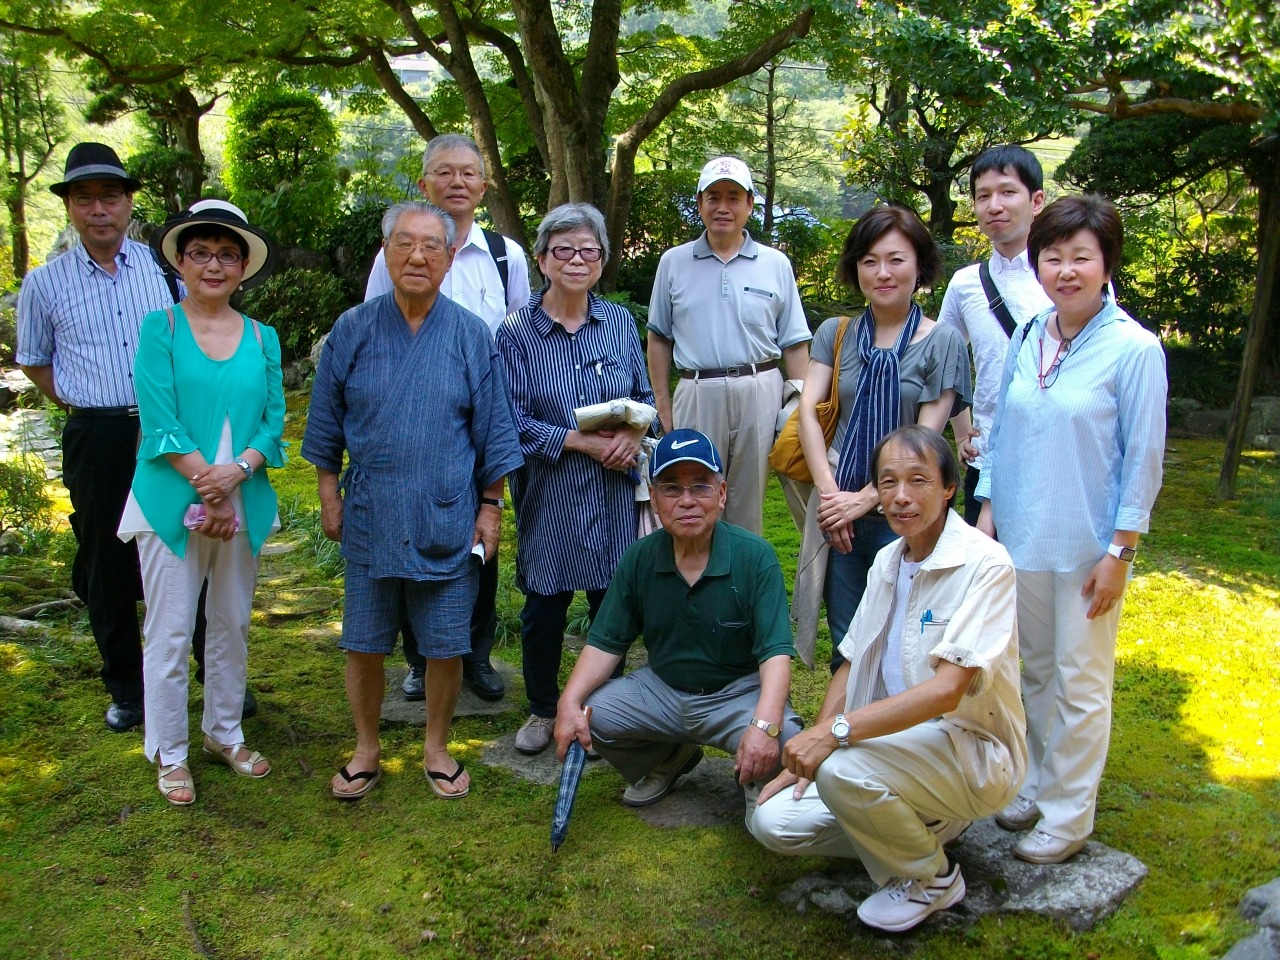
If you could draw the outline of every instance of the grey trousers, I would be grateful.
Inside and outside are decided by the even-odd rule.
[[[648,667],[642,667],[621,678],[606,682],[587,699],[592,710],[589,722],[594,749],[633,785],[674,755],[680,745],[692,743],[717,748],[733,754],[753,715],[761,692],[758,672],[745,676],[710,694],[685,693],[666,684]],[[802,728],[802,721],[787,702],[779,737],[780,745]]]

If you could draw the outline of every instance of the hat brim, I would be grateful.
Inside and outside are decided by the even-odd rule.
[[[718,465],[711,462],[706,458],[694,455],[676,456],[666,461],[658,468],[652,472],[651,478],[655,479],[671,467],[683,463],[695,463],[706,468],[714,473],[723,474],[723,469]]]
[[[104,166],[102,167],[80,167],[77,172],[61,182],[49,185],[49,190],[56,195],[64,199],[68,196],[71,186],[78,182],[96,180],[116,180],[121,181],[126,192],[130,194],[136,193],[143,186],[140,181],[125,174],[123,170]]]
[[[246,289],[264,281],[274,271],[278,257],[277,247],[271,237],[260,229],[233,218],[230,214],[215,209],[192,214],[184,214],[170,219],[152,235],[151,242],[153,253],[161,263],[179,273],[177,242],[179,234],[188,227],[206,225],[233,233],[243,239],[249,250],[245,272],[240,284]]]

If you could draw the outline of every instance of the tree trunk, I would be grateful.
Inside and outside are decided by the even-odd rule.
[[[173,100],[173,112],[171,124],[176,146],[190,158],[178,172],[182,195],[176,198],[176,206],[169,204],[171,214],[177,214],[200,198],[206,177],[205,168],[205,159],[200,142],[200,123],[203,115],[211,109],[216,99],[203,107],[188,86],[182,86],[176,93]]]
[[[1276,317],[1280,310],[1280,163],[1280,137],[1272,135],[1258,149],[1264,151],[1263,168],[1265,175],[1258,180],[1258,260],[1255,298],[1247,330],[1242,366],[1232,410],[1223,461],[1217,487],[1218,500],[1234,499],[1239,466],[1246,439],[1245,433],[1252,403],[1254,388],[1262,363],[1269,324],[1280,322]]]
[[[6,196],[6,205],[9,214],[12,243],[12,265],[15,278],[20,279],[25,277],[29,268],[29,240],[26,216],[26,195],[27,183],[23,180],[15,177]]]
[[[763,231],[765,238],[773,239],[773,214],[777,182],[777,147],[776,82],[777,62],[772,62],[765,68],[766,78],[765,107],[765,151]]]

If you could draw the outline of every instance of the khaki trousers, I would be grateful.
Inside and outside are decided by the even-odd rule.
[[[782,405],[783,379],[781,372],[776,368],[755,374],[736,377],[680,379],[673,398],[673,425],[676,429],[691,428],[706,434],[715,445],[724,466],[729,491],[723,519],[759,535],[763,535],[763,505],[769,474],[768,456],[775,439],[775,422]]]

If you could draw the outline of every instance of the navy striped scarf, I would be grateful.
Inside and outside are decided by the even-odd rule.
[[[871,481],[871,455],[877,443],[900,425],[900,384],[899,361],[917,331],[922,318],[920,306],[913,304],[895,345],[891,349],[875,348],[875,324],[870,306],[865,310],[857,325],[857,346],[863,364],[857,383],[855,403],[846,429],[836,474],[837,484],[842,491],[858,491]]]

